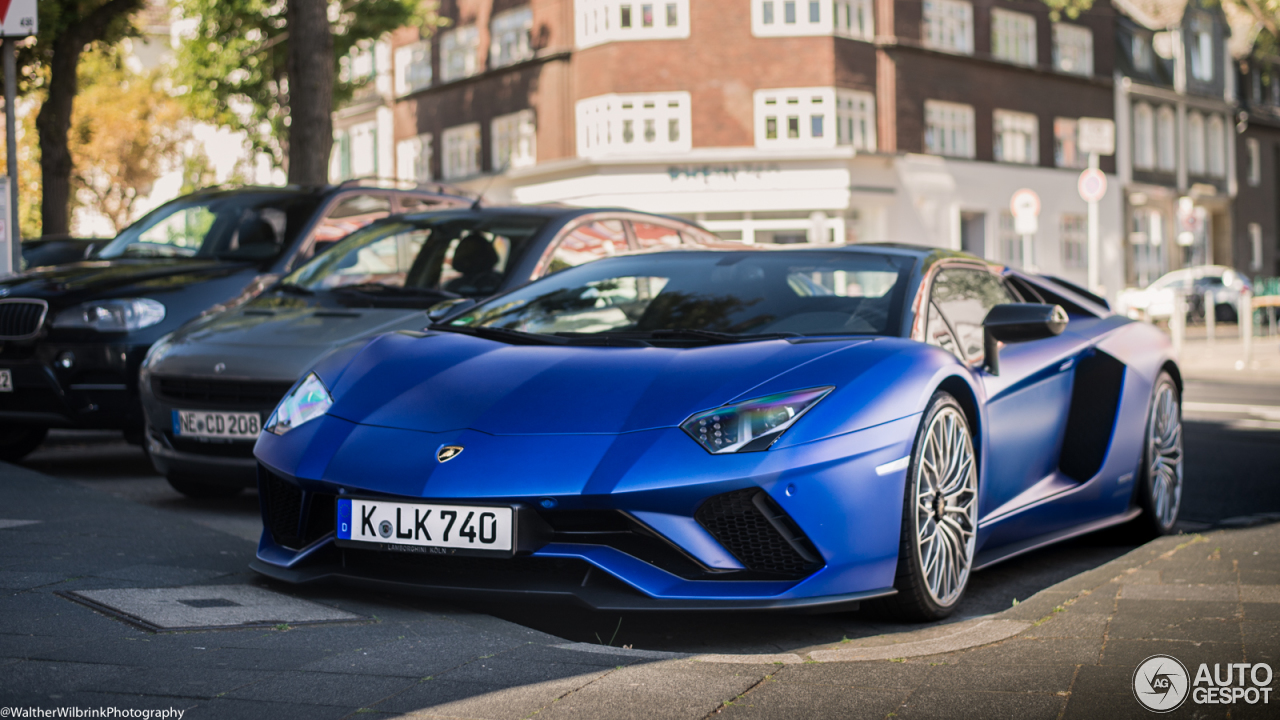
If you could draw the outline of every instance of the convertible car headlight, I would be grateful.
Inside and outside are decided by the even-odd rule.
[[[265,429],[281,436],[290,430],[325,414],[333,403],[332,397],[316,373],[309,373],[297,387],[285,396],[266,423]]]
[[[165,318],[166,308],[161,302],[147,298],[132,298],[95,301],[82,304],[59,313],[53,323],[53,327],[90,329],[102,332],[129,332],[139,330],[158,324]]]
[[[765,451],[806,412],[835,388],[828,386],[776,394],[750,400],[695,414],[681,424],[681,428],[708,451],[713,454]]]

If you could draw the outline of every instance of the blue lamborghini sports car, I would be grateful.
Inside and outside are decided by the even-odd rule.
[[[271,577],[298,583],[327,578],[455,596],[563,596],[600,609],[846,608],[869,599],[905,619],[937,619],[954,611],[974,570],[1058,540],[1134,519],[1156,534],[1171,531],[1178,513],[1182,479],[1180,376],[1163,333],[1109,312],[1104,301],[1064,281],[997,268],[960,253],[901,246],[825,246],[676,251],[616,256],[560,272],[455,314],[421,332],[392,333],[332,353],[296,384],[269,419],[256,445],[265,529],[253,568]]]

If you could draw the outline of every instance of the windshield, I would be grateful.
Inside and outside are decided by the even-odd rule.
[[[449,324],[462,328],[491,328],[541,334],[592,335],[640,338],[678,334],[713,333],[746,338],[761,335],[837,335],[852,334],[899,335],[906,288],[914,259],[875,253],[827,251],[698,251],[636,255],[605,259],[564,271],[481,305]]]
[[[462,296],[486,297],[495,293],[527,242],[547,222],[543,217],[446,213],[440,213],[410,220],[397,219],[376,223],[356,232],[284,279],[285,287],[312,292],[327,291],[349,294]]]
[[[100,252],[100,258],[186,258],[251,261],[263,261],[275,258],[287,248],[314,212],[319,200],[312,195],[294,192],[254,192],[211,196],[181,198],[161,206],[125,229]]]

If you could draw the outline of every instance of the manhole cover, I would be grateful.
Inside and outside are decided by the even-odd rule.
[[[143,588],[86,590],[58,593],[152,631],[167,631],[259,627],[283,624],[303,624],[362,621],[366,618],[327,606],[247,585],[216,585],[167,588]]]

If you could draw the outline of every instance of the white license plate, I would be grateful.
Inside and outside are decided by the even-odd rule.
[[[0,392],[13,392],[13,388],[11,370],[7,369],[0,369]]]
[[[364,499],[338,498],[336,537],[340,540],[426,547],[494,551],[511,551],[513,546],[513,510],[509,507],[488,507],[400,503]]]
[[[186,437],[251,440],[256,438],[261,428],[261,418],[257,412],[236,412],[185,410],[172,410],[173,432],[175,436]]]

